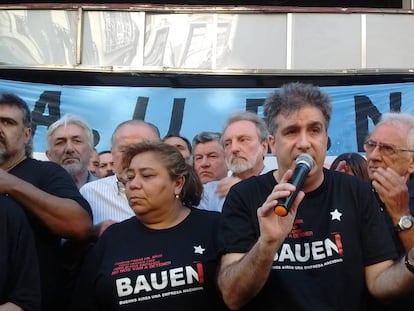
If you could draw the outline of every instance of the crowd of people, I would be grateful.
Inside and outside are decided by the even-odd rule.
[[[169,134],[162,138],[156,125],[142,120],[126,120],[116,127],[111,138],[111,150],[95,150],[92,129],[82,117],[68,113],[48,127],[46,136],[48,161],[34,160],[32,154],[31,117],[27,103],[14,94],[0,94],[0,229],[0,261],[4,268],[0,275],[0,310],[195,310],[395,310],[409,306],[414,302],[414,118],[409,113],[385,112],[364,143],[365,156],[353,151],[337,156],[328,169],[325,160],[329,143],[328,130],[333,109],[329,96],[316,86],[297,82],[285,84],[270,94],[264,104],[264,119],[251,112],[235,112],[229,116],[221,132],[202,132],[189,139],[178,134]],[[292,181],[296,159],[301,154],[310,155],[314,163],[298,190]],[[297,195],[286,217],[275,214],[276,205],[293,194]],[[266,167],[264,159],[269,150],[276,160],[276,170]]]

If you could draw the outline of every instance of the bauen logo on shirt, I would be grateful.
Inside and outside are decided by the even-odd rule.
[[[303,219],[296,219],[290,233],[277,254],[275,255],[272,269],[277,270],[304,270],[321,268],[329,265],[338,263],[343,261],[343,248],[341,236],[340,232],[333,232],[328,236],[320,240],[313,240],[314,233],[310,230],[304,231],[301,227],[304,222]],[[336,209],[331,214],[331,222],[340,222],[342,214]],[[299,239],[298,243],[294,242]]]
[[[115,283],[117,294],[120,299],[119,304],[122,305],[183,294],[196,291],[203,290],[204,276],[203,264],[200,262],[194,262],[193,264],[180,267],[170,267],[172,263],[168,260],[162,261],[162,255],[159,254],[154,256],[135,259],[116,263],[111,275],[116,275],[123,274],[124,276],[115,279]],[[135,274],[137,270],[140,274]]]

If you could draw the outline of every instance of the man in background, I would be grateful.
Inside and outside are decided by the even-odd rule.
[[[192,163],[192,148],[191,144],[188,139],[180,135],[169,134],[163,138],[163,141],[168,144],[176,147],[180,152],[183,156],[187,163],[191,165]]]
[[[109,176],[114,175],[113,166],[114,165],[113,160],[112,154],[110,150],[106,150],[99,152],[99,159],[100,163],[98,173],[98,175],[100,178]]]
[[[200,179],[203,184],[206,184],[213,181],[217,181],[227,177],[228,170],[223,147],[221,143],[221,133],[215,132],[202,132],[196,135],[195,135],[192,141],[193,157],[193,166]]]
[[[93,148],[92,154],[89,161],[88,169],[90,173],[97,177],[100,177],[96,175],[99,168],[99,156],[97,151],[96,148]]]
[[[268,171],[264,163],[264,158],[268,150],[268,134],[265,122],[257,114],[246,111],[232,113],[226,122],[221,140],[224,148],[226,163],[231,175],[222,179],[215,185],[211,187],[205,185],[203,196],[198,208],[210,210],[221,211],[226,196],[230,188],[235,184],[244,179],[262,174]]]
[[[84,119],[79,116],[71,114],[67,114],[49,126],[46,134],[47,144],[46,156],[52,161],[62,166],[71,176],[78,188],[82,187],[86,183],[97,179],[88,169],[91,157],[93,153],[93,133],[89,126]]]
[[[400,256],[411,249],[414,245],[414,185],[413,181],[414,163],[414,117],[407,113],[389,112],[391,113],[383,113],[380,120],[364,144],[368,166],[368,174],[375,192],[377,198],[381,206],[382,213]],[[376,310],[397,310],[414,304],[414,294],[412,291],[411,294],[391,303],[381,303],[382,307],[375,306]]]

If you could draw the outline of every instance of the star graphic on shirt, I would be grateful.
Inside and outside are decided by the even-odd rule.
[[[329,213],[332,215],[332,220],[337,220],[341,221],[341,219],[342,213],[340,212],[336,209],[332,212]]]
[[[199,246],[193,246],[194,248],[194,253],[201,254],[203,254],[205,250],[201,245],[197,245]]]

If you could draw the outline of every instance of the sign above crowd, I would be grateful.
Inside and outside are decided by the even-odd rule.
[[[275,89],[265,88],[183,88],[108,86],[72,86],[0,80],[0,92],[14,93],[26,101],[32,112],[35,152],[44,152],[46,148],[46,139],[45,134],[48,126],[65,114],[70,113],[82,116],[89,124],[94,131],[96,148],[98,151],[110,149],[110,139],[113,131],[119,123],[132,119],[141,119],[155,124],[160,130],[161,136],[169,134],[179,134],[191,140],[200,131],[221,131],[228,116],[234,111],[249,110],[262,116],[264,99]],[[331,124],[329,129],[330,145],[328,155],[337,155],[344,152],[363,152],[362,145],[369,132],[377,122],[382,113],[392,111],[402,111],[414,114],[414,83],[402,83],[347,86],[334,86],[322,87],[331,97],[333,109]]]

